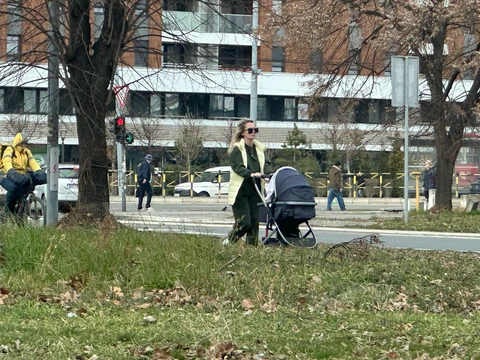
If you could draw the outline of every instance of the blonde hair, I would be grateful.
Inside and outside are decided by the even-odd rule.
[[[234,144],[240,141],[243,137],[243,135],[242,135],[245,130],[246,126],[246,124],[250,123],[254,123],[254,121],[250,119],[247,118],[242,120],[237,123],[237,127],[234,135],[231,142],[228,150],[227,153],[230,154],[234,147]]]

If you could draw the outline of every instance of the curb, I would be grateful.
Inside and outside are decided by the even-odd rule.
[[[480,234],[476,233],[459,233],[437,232],[403,230],[378,229],[361,227],[355,228],[341,226],[337,227],[331,226],[327,227],[319,225],[314,222],[310,222],[310,225],[318,231],[340,231],[352,233],[355,232],[376,233],[380,235],[386,235],[390,234],[410,236],[417,235],[431,236],[445,238],[467,238],[478,239],[480,242]],[[157,216],[152,213],[149,213],[140,215],[135,212],[128,212],[124,213],[112,213],[116,218],[125,223],[132,222],[144,222],[147,224],[153,223],[166,224],[183,224],[187,223],[196,224],[206,224],[232,226],[234,220],[226,220],[210,219],[208,220],[196,218],[177,218]]]

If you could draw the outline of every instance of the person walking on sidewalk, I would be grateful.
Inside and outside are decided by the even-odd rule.
[[[139,166],[137,170],[137,182],[139,186],[138,207],[137,206],[138,211],[144,211],[153,210],[151,207],[151,201],[153,193],[152,188],[150,183],[151,179],[151,163],[153,158],[151,154],[147,154],[142,162]],[[143,199],[146,192],[147,196],[145,207],[143,209]]]
[[[428,202],[429,196],[429,191],[433,189],[436,189],[436,166],[432,167],[432,162],[428,159],[425,164],[425,169],[423,173],[423,184],[425,200]]]
[[[232,207],[235,220],[234,228],[223,242],[224,245],[231,243],[237,242],[242,236],[246,235],[247,244],[257,246],[259,233],[258,209],[257,204],[262,201],[255,188],[255,183],[263,192],[263,184],[261,178],[261,174],[269,174],[272,172],[269,164],[265,158],[265,154],[266,146],[254,139],[259,130],[251,119],[246,119],[239,122],[235,135],[228,151],[230,163],[232,168],[230,174],[228,202]]]
[[[340,166],[341,162],[337,160],[334,164],[330,170],[328,175],[329,185],[329,191],[327,201],[327,210],[332,211],[332,203],[334,198],[336,198],[339,206],[342,211],[346,210],[343,198],[342,191],[343,190],[342,185],[342,178]]]

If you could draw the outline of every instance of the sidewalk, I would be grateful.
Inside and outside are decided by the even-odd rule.
[[[213,203],[227,204],[227,197],[216,198],[210,197],[180,197],[168,196],[164,197],[158,196],[153,196],[152,200],[152,204],[170,203],[175,204],[183,204],[181,203],[190,204],[215,204]],[[397,205],[403,209],[404,199],[402,198],[343,198],[346,205],[352,204],[361,205],[388,205],[393,206]],[[327,197],[315,197],[315,202],[320,206],[327,203]],[[110,202],[121,202],[120,196],[110,196]],[[129,203],[138,201],[134,196],[127,196],[125,200]],[[452,205],[455,207],[460,205],[460,199],[452,198]],[[416,199],[412,198],[409,200],[411,208],[416,206]]]

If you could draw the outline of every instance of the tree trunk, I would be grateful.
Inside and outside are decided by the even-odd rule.
[[[436,174],[436,200],[435,207],[440,209],[451,210],[452,208],[452,185],[456,159],[461,147],[463,132],[463,126],[459,124],[456,126],[450,126],[448,131],[444,121],[437,121],[434,126],[435,130],[435,143],[436,151],[440,156],[437,155]],[[452,124],[452,119],[445,122]],[[453,115],[445,115],[449,117]]]
[[[108,163],[106,139],[105,118],[110,84],[114,77],[116,65],[120,56],[127,27],[124,4],[116,0],[104,0],[103,5],[105,14],[109,14],[104,21],[101,34],[97,41],[91,46],[90,0],[70,1],[69,23],[70,27],[69,42],[65,54],[66,65],[71,78],[67,79],[69,90],[75,105],[80,156],[79,192],[78,207],[77,211],[94,217],[97,221],[105,218],[109,212]]]

